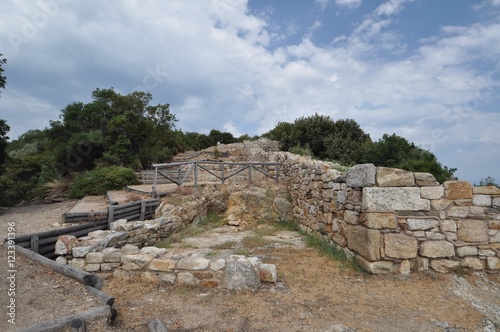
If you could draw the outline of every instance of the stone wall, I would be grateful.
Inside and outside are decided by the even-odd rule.
[[[372,273],[398,273],[407,274],[413,271],[433,270],[443,272],[462,267],[493,272],[500,271],[500,189],[493,187],[474,187],[467,181],[449,181],[440,185],[431,174],[410,172],[398,169],[379,167],[369,164],[354,166],[345,174],[331,168],[331,164],[312,160],[287,153],[273,153],[271,160],[283,162],[281,179],[285,181],[293,200],[294,210],[294,220],[302,230],[322,238],[358,260],[365,269]]]

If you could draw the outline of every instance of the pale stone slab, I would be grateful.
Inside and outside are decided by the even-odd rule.
[[[440,186],[433,186],[431,187],[422,187],[421,190],[421,198],[426,199],[430,199],[435,200],[443,198],[444,194],[444,187]]]
[[[453,204],[453,201],[445,199],[439,199],[437,200],[431,200],[431,206],[432,210],[438,211],[442,211],[446,209],[452,204]]]
[[[477,194],[479,195],[473,195],[472,202],[473,205],[476,206],[480,206],[484,207],[491,206],[492,204],[492,200],[490,196],[488,195],[483,195]]]
[[[455,255],[454,246],[452,243],[445,241],[442,240],[438,241],[425,241],[421,243],[420,248],[420,255],[425,257],[434,258],[451,257]]]
[[[486,195],[500,195],[500,188],[498,188],[495,186],[485,186],[481,187],[473,187],[473,194]]]
[[[355,211],[346,210],[344,214],[344,219],[347,223],[355,225],[359,223],[359,213]]]
[[[482,260],[477,257],[466,257],[462,259],[461,260],[461,264],[466,267],[470,268],[474,270],[483,270],[485,267],[485,260]]]
[[[100,270],[101,265],[99,264],[86,264],[84,269],[86,270],[84,271],[91,272],[96,272]]]
[[[369,228],[376,229],[396,229],[398,226],[397,219],[395,213],[387,213],[381,212],[379,213],[362,213],[361,218],[360,216],[361,223],[365,226]]]
[[[91,252],[96,250],[96,247],[94,246],[82,246],[80,247],[74,247],[72,250],[73,256],[79,258],[85,257],[87,254]]]
[[[198,279],[192,274],[188,272],[180,272],[179,274],[178,272],[177,278],[178,284],[185,285],[189,285],[193,286],[199,284],[200,282],[200,280]]]
[[[395,168],[381,167],[377,167],[376,182],[379,187],[411,187],[415,185],[415,181],[414,176],[412,172],[400,169]]]
[[[121,257],[122,267],[125,270],[136,270],[143,269],[150,261],[154,259],[155,258],[151,255],[147,254],[134,254],[130,255],[126,255]]]
[[[170,259],[153,259],[150,263],[149,265],[149,269],[155,271],[170,271],[175,270],[177,263],[177,261]]]
[[[168,249],[163,248],[153,247],[144,247],[138,252],[141,254],[148,254],[152,255],[156,258],[157,258],[165,254],[167,250]]]
[[[499,207],[500,205],[500,198],[493,198],[492,202],[492,206]]]
[[[445,198],[453,200],[462,199],[472,199],[472,183],[465,181],[445,181],[444,184],[445,194]]]
[[[460,266],[460,262],[451,260],[439,259],[435,260],[430,261],[430,267],[436,271],[442,273],[446,273],[449,271],[448,270],[456,268]]]
[[[385,234],[384,239],[385,248],[384,248],[386,256],[399,259],[407,259],[417,257],[418,242],[415,238],[402,234]]]
[[[438,183],[433,175],[429,173],[419,172],[414,172],[415,181],[417,186],[423,187],[428,186],[439,186],[439,183]]]
[[[223,259],[218,259],[215,261],[211,261],[209,266],[212,271],[218,271],[224,268],[226,263],[227,262]]]
[[[430,211],[430,201],[420,197],[420,193],[421,189],[417,187],[389,187],[385,188],[375,187],[365,187],[363,190],[363,209],[371,211],[393,211],[402,210],[425,211]]]
[[[103,259],[104,255],[100,252],[91,252],[86,255],[85,260],[86,264],[99,264],[103,262]]]
[[[409,230],[415,231],[418,230],[428,230],[439,226],[440,222],[438,220],[431,218],[419,219],[421,218],[409,218],[411,219],[407,219],[406,223]]]
[[[486,262],[487,263],[486,265],[489,270],[499,270],[500,268],[500,258],[496,257],[487,257]]]
[[[478,252],[478,250],[476,246],[465,246],[461,247],[458,247],[457,250],[457,255],[460,257],[473,256],[477,256]]]
[[[260,286],[260,277],[258,272],[254,265],[248,261],[232,261],[227,263],[225,269],[223,284],[224,287],[231,290],[242,290],[246,289],[254,291],[257,291]]]
[[[351,168],[348,172],[346,176],[346,180],[347,186],[355,188],[358,187],[370,187],[375,185],[376,181],[376,167],[372,164],[359,164],[361,165],[356,165]]]
[[[371,261],[375,261],[380,259],[380,252],[381,242],[380,231],[371,229],[361,226],[356,226],[348,225],[347,230],[348,248],[353,250],[365,258]]]
[[[177,268],[183,270],[203,270],[208,268],[211,261],[199,255],[196,255],[196,254],[189,257],[181,259],[177,264]]]
[[[262,282],[268,282],[273,283],[277,281],[277,275],[276,266],[273,264],[260,264],[256,266],[259,273],[261,283]]]
[[[447,217],[452,218],[467,218],[469,214],[470,208],[471,207],[465,206],[458,206],[454,207],[451,207],[447,212]]]
[[[358,255],[356,255],[356,260],[359,262],[363,269],[370,273],[375,274],[389,274],[393,273],[394,267],[394,263],[391,261],[381,261],[371,262],[362,257]]]
[[[488,222],[484,220],[469,219],[465,219],[458,222],[458,226],[457,235],[459,240],[466,242],[488,242],[489,240],[488,226]]]
[[[455,221],[453,220],[441,220],[440,223],[440,228],[442,232],[456,232],[457,230],[457,225]]]

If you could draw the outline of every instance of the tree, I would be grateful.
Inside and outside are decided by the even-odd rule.
[[[366,145],[371,143],[370,136],[363,131],[357,122],[352,119],[335,120],[333,132],[326,136],[325,140],[326,152],[327,158],[338,162],[343,165],[350,165],[357,164],[361,162]]]
[[[495,186],[499,188],[500,188],[500,184],[497,183],[495,179],[496,178],[494,178],[490,176],[486,176],[488,177],[481,178],[480,182],[478,186]]]
[[[3,65],[7,63],[7,61],[5,58],[1,58],[3,57],[3,54],[0,53],[0,88],[6,89],[5,88],[6,82],[6,78],[3,74],[4,71],[3,66]],[[1,95],[1,90],[0,93]]]
[[[5,120],[1,119],[0,120],[0,175],[2,172],[3,167],[7,160],[7,149],[9,137],[7,135],[8,131],[9,133],[10,128]]]
[[[363,162],[376,164],[376,166],[393,167],[408,170],[414,172],[427,172],[433,174],[439,183],[452,179],[456,168],[449,168],[440,164],[434,154],[417,146],[413,143],[408,142],[406,139],[395,134],[390,135],[384,134],[380,140],[368,146],[363,157]]]

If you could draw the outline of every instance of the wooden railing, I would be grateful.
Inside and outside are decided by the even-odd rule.
[[[209,174],[219,180],[224,184],[226,180],[245,171],[248,171],[248,181],[253,182],[253,172],[255,171],[277,181],[279,180],[279,171],[280,163],[272,162],[235,162],[213,161],[195,161],[193,162],[187,161],[185,162],[178,162],[162,164],[153,164],[154,169],[153,173],[152,190],[152,197],[157,197],[157,185],[161,183],[166,183],[165,179],[169,182],[181,186],[189,179],[192,180],[194,187],[198,186],[199,174],[200,170]],[[145,175],[142,182],[146,184]]]

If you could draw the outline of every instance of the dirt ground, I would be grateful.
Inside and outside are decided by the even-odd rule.
[[[366,275],[341,266],[315,250],[298,244],[277,245],[267,242],[266,246],[248,249],[248,254],[260,257],[263,262],[277,265],[278,283],[265,285],[257,292],[236,292],[224,290],[152,285],[139,279],[126,281],[103,275],[106,279],[103,291],[115,298],[118,317],[113,327],[98,323],[90,325],[87,331],[148,331],[147,322],[158,316],[171,331],[385,331],[495,331],[500,328],[500,276],[481,273],[466,273],[460,276],[428,272],[403,276]],[[67,315],[100,305],[77,282],[56,274],[20,255],[16,258],[16,325],[7,323],[7,256],[4,248],[0,252],[0,275],[1,281],[0,302],[3,313],[0,317],[0,331],[19,331],[35,323]],[[15,221],[18,235],[54,228],[53,224],[59,221],[62,213],[72,208],[74,201],[47,205],[20,207],[4,210],[0,217],[0,236],[5,238],[7,222]],[[179,250],[187,246],[180,244],[167,250]],[[202,233],[191,236],[197,238],[207,236]],[[178,240],[191,243],[189,237]]]

